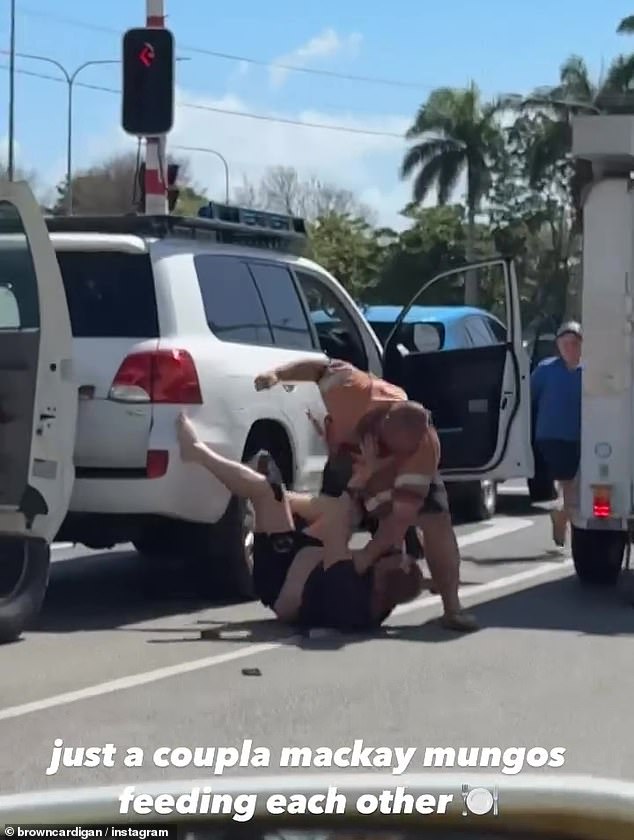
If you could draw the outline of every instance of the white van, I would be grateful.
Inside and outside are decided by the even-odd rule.
[[[573,154],[577,159],[592,162],[594,181],[586,188],[583,204],[583,267],[582,321],[584,330],[581,453],[578,502],[573,521],[572,550],[578,577],[586,583],[615,583],[619,576],[629,539],[634,506],[634,213],[634,117],[626,115],[578,117],[573,121]]]
[[[29,551],[17,586],[0,589],[0,640],[15,636],[38,608],[47,584],[49,542],[55,537],[100,548],[130,541],[160,569],[161,557],[178,555],[186,574],[195,575],[201,592],[228,588],[232,595],[250,595],[252,532],[248,510],[207,474],[181,465],[174,429],[176,414],[185,407],[209,442],[231,458],[243,459],[262,447],[273,452],[290,487],[317,490],[327,452],[306,416],[306,408],[323,417],[324,409],[317,387],[307,382],[256,394],[252,379],[264,369],[307,356],[335,356],[394,381],[431,410],[442,442],[442,473],[448,481],[497,481],[533,475],[529,401],[529,361],[523,348],[517,283],[511,261],[495,259],[443,273],[425,283],[410,305],[463,305],[468,282],[477,281],[482,306],[491,310],[501,324],[496,344],[440,352],[411,345],[406,306],[383,348],[359,309],[333,276],[300,254],[307,241],[302,220],[219,205],[203,208],[204,219],[150,216],[42,218],[26,185],[1,187],[0,268],[0,312],[6,313],[0,332],[7,346],[4,394],[8,421],[0,429],[24,435],[23,450],[8,436],[2,441],[6,467],[16,489],[5,494],[4,534],[28,539]],[[27,370],[31,371],[31,399],[23,405],[28,388]],[[11,350],[27,342],[31,356]],[[0,553],[0,570],[12,565]],[[28,413],[30,426],[18,419]]]

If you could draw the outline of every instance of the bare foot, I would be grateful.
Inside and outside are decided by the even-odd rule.
[[[196,446],[200,442],[192,421],[182,412],[177,419],[177,434],[180,446],[180,453],[183,461],[190,461],[195,460]]]

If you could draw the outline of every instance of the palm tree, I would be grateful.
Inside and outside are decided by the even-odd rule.
[[[630,15],[622,19],[617,29],[618,34],[634,34],[634,15]]]
[[[531,186],[536,187],[551,173],[554,167],[568,159],[572,148],[572,116],[584,114],[613,113],[634,113],[634,97],[631,92],[634,81],[634,55],[619,56],[612,62],[604,79],[598,84],[592,82],[588,68],[582,57],[572,55],[561,66],[559,84],[537,90],[521,101],[521,107],[540,112],[534,124],[533,138],[527,153],[527,174]],[[581,216],[581,192],[592,177],[591,166],[586,162],[575,162],[570,183],[574,210],[579,224]]]
[[[440,206],[447,204],[460,178],[466,173],[467,185],[466,205],[467,209],[467,258],[471,260],[475,258],[476,216],[491,186],[490,160],[495,149],[502,140],[498,119],[501,102],[482,103],[478,88],[473,82],[467,90],[444,88],[435,89],[419,110],[414,123],[405,136],[409,140],[417,140],[406,153],[401,166],[401,178],[413,176],[413,201],[419,205],[436,186]],[[468,282],[466,290],[466,303],[475,303],[477,295],[473,282]]]

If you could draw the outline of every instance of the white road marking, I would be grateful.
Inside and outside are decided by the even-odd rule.
[[[70,542],[57,542],[53,543],[51,547],[53,551],[57,550],[61,550],[72,549],[75,544]]]
[[[241,649],[172,665],[116,679],[19,705],[0,709],[0,721],[7,720],[93,698],[134,688],[174,677],[277,650],[288,644],[300,642],[302,637],[298,635],[290,635],[279,640],[266,643],[249,645]],[[461,590],[461,595],[468,597],[504,589],[542,577],[554,571],[569,567],[572,561],[542,563],[537,567]],[[501,520],[493,520],[479,531],[459,537],[458,541],[461,547],[508,534],[528,527],[534,523],[530,520]],[[433,594],[397,608],[392,615],[401,615],[439,603],[439,596]]]

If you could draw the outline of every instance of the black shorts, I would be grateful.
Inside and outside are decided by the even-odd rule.
[[[335,498],[339,498],[346,491],[352,475],[353,469],[353,458],[351,452],[345,450],[329,457],[325,465],[323,473],[320,494]]]
[[[290,567],[300,550],[310,546],[321,546],[321,542],[304,534],[299,530],[274,534],[256,533],[254,539],[253,570],[253,582],[255,595],[264,605],[272,609],[280,594]]]
[[[449,512],[449,507],[446,489],[443,481],[439,479],[433,479],[430,484],[427,496],[419,512],[421,514],[445,513]]]
[[[578,471],[580,458],[580,443],[555,439],[536,441],[535,446],[541,456],[552,479],[556,481],[570,481],[574,479]]]
[[[321,566],[314,570],[307,582],[304,590],[300,615],[300,624],[306,628],[326,628],[335,629],[345,632],[365,632],[377,628],[382,621],[372,615],[373,569],[362,575],[357,574],[352,560],[343,560],[325,570]]]

